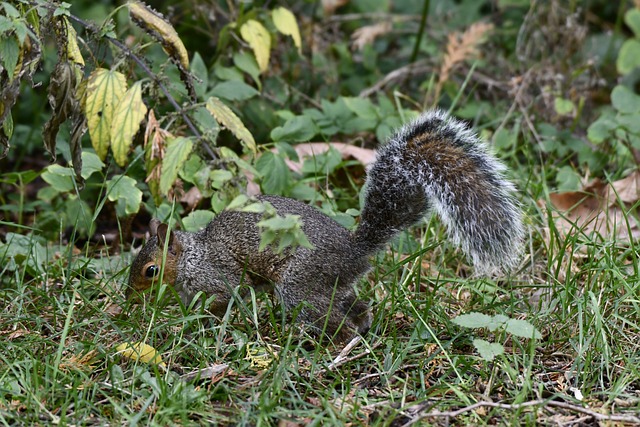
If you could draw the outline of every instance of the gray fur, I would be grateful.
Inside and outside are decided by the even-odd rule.
[[[398,131],[378,153],[376,160],[369,170],[361,222],[354,234],[311,206],[292,199],[276,196],[260,196],[259,200],[270,202],[281,215],[292,214],[301,216],[304,231],[314,248],[310,249],[300,247],[279,255],[269,248],[259,252],[260,233],[256,224],[260,219],[258,214],[229,211],[221,213],[203,230],[196,233],[174,232],[177,271],[174,286],[186,304],[200,291],[216,297],[211,309],[218,314],[223,313],[236,287],[242,284],[258,287],[270,286],[287,310],[299,309],[298,319],[314,328],[340,340],[348,339],[355,333],[364,333],[370,327],[371,316],[368,304],[358,298],[353,284],[370,269],[368,258],[386,244],[395,234],[420,220],[431,211],[435,211],[448,228],[452,241],[471,257],[477,270],[484,273],[513,268],[518,262],[523,234],[520,209],[513,195],[514,187],[504,176],[505,167],[489,153],[487,147],[468,127],[438,110],[424,114]],[[157,240],[146,245],[132,266],[130,284],[139,278],[140,270],[154,251],[149,245],[158,245]]]

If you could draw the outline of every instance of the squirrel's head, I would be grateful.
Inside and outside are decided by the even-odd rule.
[[[128,284],[125,292],[125,296],[127,300],[135,299],[144,291],[152,287],[153,283],[160,283],[161,274],[163,282],[173,285],[176,279],[178,258],[181,252],[181,246],[178,239],[174,238],[174,233],[169,229],[167,224],[160,223],[157,219],[152,219],[150,223],[150,238],[138,254],[131,266]],[[166,255],[164,252],[165,245],[167,248]]]

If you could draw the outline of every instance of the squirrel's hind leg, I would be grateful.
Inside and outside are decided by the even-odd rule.
[[[331,293],[324,289],[321,293],[311,287],[307,288],[307,292],[299,291],[305,288],[299,283],[291,285],[285,282],[275,287],[275,293],[280,300],[289,315],[293,316],[295,320],[311,328],[312,333],[321,334],[337,342],[344,342],[349,340],[357,334],[364,334],[370,329],[372,318],[371,311],[367,303],[357,298],[355,291],[350,284],[338,284]]]

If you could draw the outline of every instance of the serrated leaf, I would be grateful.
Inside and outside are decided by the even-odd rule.
[[[195,91],[199,98],[203,98],[207,90],[209,81],[208,76],[208,69],[201,56],[197,51],[193,57],[191,63],[191,71],[198,80],[195,81],[194,84]]]
[[[159,13],[141,2],[134,1],[128,3],[131,18],[133,22],[159,41],[166,52],[171,57],[187,71],[189,68],[189,59],[187,51],[178,34],[171,24]]]
[[[244,23],[240,30],[241,37],[250,45],[253,51],[260,69],[262,73],[267,70],[269,62],[271,39],[270,35],[266,28],[258,21],[251,19]]]
[[[291,36],[299,52],[301,52],[301,38],[299,28],[295,17],[293,13],[284,7],[277,7],[272,12],[272,20],[277,30],[282,34]]]
[[[141,90],[141,82],[137,82],[127,90],[120,100],[115,110],[110,132],[111,136],[111,146],[116,163],[122,167],[126,164],[129,151],[134,136],[139,131],[140,125],[147,112],[147,108],[142,99]]]
[[[501,344],[497,343],[491,343],[487,341],[480,339],[474,339],[472,343],[479,353],[482,359],[488,361],[492,361],[495,357],[504,353],[504,348]]]
[[[256,89],[241,81],[231,80],[233,81],[227,81],[217,84],[210,93],[215,96],[221,98],[234,101],[241,101],[249,99],[260,94]]]
[[[0,38],[0,59],[10,82],[15,78],[14,73],[16,69],[20,55],[20,49],[18,41],[14,36],[4,36]]]
[[[255,165],[256,168],[262,177],[261,182],[261,187],[266,194],[278,194],[283,195],[290,185],[291,180],[290,171],[283,159],[279,156],[268,150],[259,157]]]
[[[272,130],[270,135],[273,141],[278,142],[282,141],[287,142],[304,142],[308,141],[320,131],[314,121],[309,116],[296,116],[287,120],[283,126],[276,127]]]
[[[452,320],[453,323],[459,326],[467,328],[483,328],[487,327],[492,324],[492,317],[481,313],[474,312],[458,316]]]
[[[179,137],[168,141],[165,156],[162,162],[160,184],[160,192],[166,195],[176,179],[180,170],[192,151],[193,147],[193,142],[190,138]]]
[[[233,133],[239,140],[243,142],[245,147],[246,147],[256,154],[257,148],[253,136],[234,112],[230,108],[215,97],[210,97],[207,101],[206,106],[207,110],[215,117],[216,121]]]
[[[123,357],[136,361],[140,361],[144,363],[157,365],[159,366],[166,367],[166,365],[163,361],[161,356],[154,347],[142,342],[137,342],[131,343],[125,342],[127,343],[122,343],[116,346],[116,351]]]
[[[125,206],[125,214],[130,215],[138,212],[142,199],[142,191],[137,186],[137,181],[130,177],[122,175],[115,175],[107,183],[107,196],[110,201],[123,201]]]
[[[93,147],[102,161],[106,158],[111,136],[111,126],[116,108],[120,100],[126,91],[126,80],[124,75],[115,71],[104,69],[96,69],[90,75],[87,83],[84,106],[87,124]]]
[[[525,320],[515,319],[509,319],[506,324],[505,330],[510,333],[516,336],[529,339],[538,339],[542,338],[542,334],[529,322]]]

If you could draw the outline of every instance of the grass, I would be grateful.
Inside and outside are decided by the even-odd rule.
[[[371,333],[340,357],[341,347],[308,347],[309,340],[263,295],[236,302],[221,321],[215,321],[202,309],[189,310],[174,304],[162,307],[152,302],[118,317],[108,313],[111,303],[123,303],[120,288],[128,257],[106,256],[99,262],[74,255],[69,245],[47,261],[23,259],[18,265],[3,259],[1,298],[4,308],[0,316],[0,422],[5,425],[91,425],[100,424],[167,425],[209,424],[272,425],[380,425],[481,424],[526,425],[587,422],[598,416],[637,420],[640,409],[640,308],[636,247],[592,240],[576,234],[565,238],[552,229],[553,243],[539,246],[545,257],[534,256],[535,263],[524,262],[522,270],[504,284],[478,278],[464,279],[463,259],[448,249],[428,247],[417,257],[403,251],[401,241],[376,259],[376,266],[363,284],[375,301],[376,315]],[[456,315],[473,311],[528,320],[544,334],[541,340],[526,340],[504,333],[457,328],[451,321]],[[115,346],[128,341],[142,341],[158,349],[167,368],[119,356]],[[470,342],[475,336],[504,346],[506,352],[490,362],[482,359]],[[423,230],[422,244],[430,245],[442,238],[437,226]],[[479,406],[464,410],[479,401],[503,407]]]
[[[578,33],[572,25],[545,24],[561,2],[552,2],[529,17],[533,59],[522,59],[528,50],[519,51],[516,65],[498,47],[484,50],[484,75],[496,75],[486,85],[474,75],[475,62],[453,98],[461,77],[443,87],[444,99],[478,113],[466,112],[469,120],[493,120],[489,128],[502,130],[502,147],[528,210],[530,237],[521,268],[508,278],[493,280],[474,277],[464,258],[447,244],[437,219],[409,231],[375,258],[373,270],[360,282],[363,293],[374,302],[374,321],[371,331],[352,346],[313,346],[314,340],[296,327],[267,296],[251,294],[247,300],[235,300],[223,319],[213,319],[205,310],[158,302],[127,308],[122,292],[131,256],[106,253],[95,256],[77,252],[73,244],[54,245],[21,228],[22,235],[7,235],[0,248],[0,425],[276,425],[290,427],[301,425],[407,426],[412,425],[534,425],[640,424],[640,273],[637,242],[590,235],[579,227],[565,235],[546,214],[550,194],[545,183],[559,180],[561,168],[580,164],[575,176],[607,154],[605,147],[586,160],[573,152],[585,143],[588,125],[596,119],[597,104],[588,104],[571,125],[546,102],[558,98],[573,99],[574,92],[596,99],[610,97],[601,87],[581,87],[581,73],[590,68],[575,62],[567,34]],[[31,206],[25,186],[38,175],[27,171],[26,176],[3,174],[5,189],[10,185],[16,199],[0,193],[3,211],[21,225],[36,208],[54,224],[58,218],[50,206]],[[461,328],[452,321],[457,316],[474,312],[528,321],[542,333],[542,339],[525,339],[503,330]],[[126,342],[144,342],[157,350],[164,364],[148,363],[124,356],[116,347]],[[342,91],[331,87],[332,79],[344,84],[341,73],[324,78],[321,94],[310,94],[310,100],[332,99]],[[499,36],[525,42],[527,32],[508,25],[512,19],[505,13]],[[480,356],[473,339],[482,339],[504,351],[492,360]],[[568,42],[546,45],[532,33],[542,29],[557,31],[555,39]],[[616,157],[618,140],[613,140],[609,166],[621,172],[629,165]],[[540,64],[534,53],[548,47],[552,58]],[[619,76],[604,66],[597,77],[618,81]],[[620,3],[616,27],[621,27],[625,2]],[[114,315],[113,304],[125,306],[124,315]],[[0,221],[0,227],[19,229],[12,221]],[[604,21],[601,28],[609,34],[611,23]],[[40,105],[44,102],[24,102],[24,106]],[[353,187],[361,180],[346,178]],[[482,107],[493,110],[485,118]],[[565,87],[555,76],[566,77]]]

